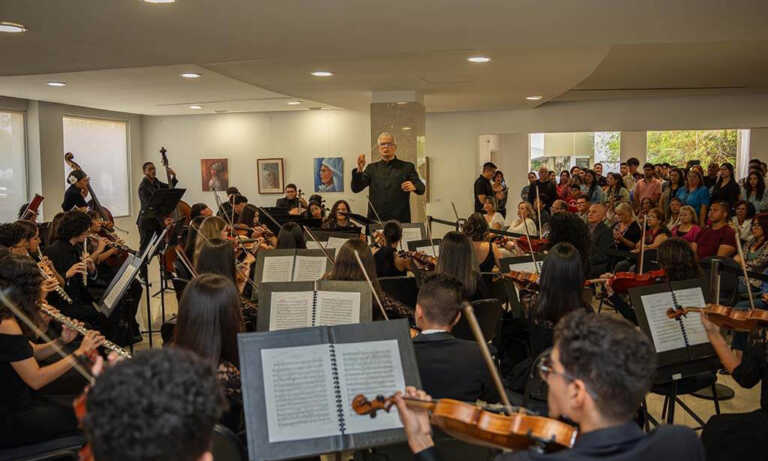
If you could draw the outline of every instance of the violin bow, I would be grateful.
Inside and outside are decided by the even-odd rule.
[[[327,250],[327,249],[313,234],[306,226],[302,226],[305,233],[317,244],[331,264],[336,264],[334,259]]]
[[[354,250],[355,257],[363,273],[371,291],[378,305],[385,320],[389,320],[385,310],[377,292],[374,287],[358,253],[357,250]]]
[[[264,209],[262,207],[256,206],[256,208],[274,223],[277,227],[278,233],[281,228],[282,227],[280,223],[269,213]]]
[[[195,278],[199,275],[187,257],[186,254],[177,247],[175,250],[176,254],[179,259],[189,272],[192,277]]]
[[[542,205],[539,194],[539,190],[538,183],[535,187],[536,195],[536,199],[538,203],[537,207],[538,221],[538,227],[539,239],[542,239],[542,229],[543,225],[541,219],[541,207]]]
[[[8,299],[6,293],[9,289],[4,290],[0,290],[0,301],[6,307],[32,331],[45,342],[50,343],[55,352],[63,358],[67,358],[68,354],[54,341],[49,337],[28,317],[21,311],[21,309]],[[94,384],[95,378],[89,371],[84,368],[76,356],[72,355],[72,367],[85,378],[90,385]]]
[[[376,217],[378,224],[383,226],[383,221],[382,221],[380,216],[377,211],[370,198],[370,196],[367,196],[367,200],[370,207]]]
[[[427,216],[427,224],[426,228],[428,239],[430,242],[430,246],[432,250],[432,256],[435,256],[435,250],[434,243],[431,231],[431,220],[432,220],[431,216]]]
[[[245,280],[247,284],[248,284],[254,289],[258,289],[258,287],[250,278],[250,274],[246,274]],[[210,244],[210,239],[198,230],[197,236],[202,238],[206,243]],[[234,249],[234,246],[237,241],[233,239],[232,243]],[[192,274],[196,274],[196,270],[192,269],[194,270],[190,271]],[[242,249],[245,251],[247,250]]]
[[[465,301],[464,306],[462,310],[466,317],[475,337],[485,361],[487,367],[490,373],[497,391],[508,415],[513,415],[513,409],[502,383],[499,373],[494,363],[481,329],[475,316],[473,308],[471,304]]]
[[[531,256],[536,274],[539,274],[539,270],[535,256],[534,251],[532,244],[531,238],[529,234],[527,226],[527,223],[524,218],[523,222],[524,226],[524,231],[527,239],[527,243],[528,243]]]
[[[644,257],[644,251],[646,231],[647,219],[647,213],[643,218],[643,226],[641,240],[640,256],[639,263],[639,275],[643,275]]]
[[[746,266],[745,259],[742,246],[740,240],[740,235],[738,229],[734,224],[731,229],[734,229],[737,248],[738,254],[740,258],[740,264],[743,273],[745,286],[747,292],[751,310],[755,310],[755,307],[751,287],[751,285]]]
[[[461,220],[457,211],[457,209],[454,202],[452,200],[451,202],[452,210],[456,219],[456,229],[458,232],[459,228],[459,223]]]

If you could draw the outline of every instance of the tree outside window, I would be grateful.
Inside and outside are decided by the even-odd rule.
[[[724,129],[722,130],[686,130],[664,131],[647,131],[647,161],[653,163],[669,163],[683,168],[689,160],[699,160],[704,167],[713,162],[720,163],[728,162],[735,166],[738,146],[738,129]]]

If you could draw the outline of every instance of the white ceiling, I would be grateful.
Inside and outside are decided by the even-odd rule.
[[[421,90],[428,112],[531,107],[554,100],[566,101],[668,93],[707,94],[722,92],[761,92],[768,87],[768,0],[475,0],[391,0],[385,4],[371,0],[309,2],[305,0],[178,0],[173,4],[151,4],[138,0],[0,0],[0,20],[19,22],[30,28],[25,34],[0,34],[0,95],[36,99],[153,115],[190,113],[189,104],[203,104],[204,110],[255,111],[293,110],[311,106],[365,109],[374,90]],[[195,68],[204,74],[202,79],[188,82],[178,78],[178,72]],[[494,59],[488,64],[467,64],[466,56],[485,53]],[[336,76],[322,80],[308,74],[319,69],[334,71]],[[50,80],[67,80],[66,88],[49,88],[43,84]],[[537,93],[546,98],[539,103],[527,103],[523,97]],[[287,106],[287,101],[298,97],[307,102],[301,106]]]

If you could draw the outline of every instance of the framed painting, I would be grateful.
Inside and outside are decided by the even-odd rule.
[[[327,192],[344,192],[344,163],[342,157],[321,157],[319,158],[314,158],[314,192],[324,193]]]
[[[201,169],[202,191],[206,192],[211,191],[225,191],[229,187],[228,178],[228,159],[222,158],[217,159],[201,159]]]
[[[258,189],[260,194],[282,194],[284,191],[284,162],[283,158],[268,158],[266,159],[257,159],[257,173]]]

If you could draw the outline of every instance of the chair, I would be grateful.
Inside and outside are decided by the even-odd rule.
[[[17,461],[37,461],[61,459],[70,459],[74,461],[78,460],[78,452],[85,443],[85,438],[81,435],[73,435],[19,447],[7,449],[0,449],[0,461],[12,460]]]
[[[703,389],[710,388],[712,389],[714,396],[713,400],[716,414],[720,414],[719,399],[715,390],[716,378],[716,374],[712,373],[706,373],[700,375],[688,377],[675,381],[667,383],[652,385],[651,392],[665,397],[662,407],[661,421],[666,420],[666,424],[674,424],[675,404],[680,405],[700,426],[696,430],[701,429],[705,423],[703,419],[699,416],[678,397],[687,394],[692,394]]]
[[[401,276],[396,277],[381,277],[378,279],[381,287],[384,292],[393,298],[411,308],[415,308],[417,300],[418,292],[417,280],[413,277]]]
[[[244,448],[237,436],[228,428],[219,424],[215,424],[212,440],[212,450],[213,458],[217,461],[245,461],[247,458]]]
[[[500,319],[502,315],[502,309],[501,304],[497,298],[490,298],[471,302],[477,319],[486,342],[492,341],[497,334],[498,329],[500,325]],[[453,335],[457,338],[475,341],[475,337],[465,316],[462,316],[460,320],[453,329]]]

